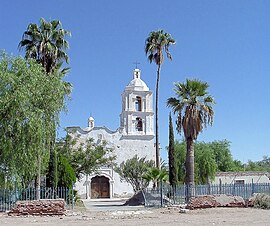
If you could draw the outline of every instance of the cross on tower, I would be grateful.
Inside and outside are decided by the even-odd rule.
[[[135,64],[136,64],[136,69],[138,69],[138,64],[140,64],[140,63],[136,61],[137,62],[132,63]]]

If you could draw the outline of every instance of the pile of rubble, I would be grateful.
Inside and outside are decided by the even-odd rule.
[[[191,198],[186,208],[191,209],[204,208],[223,207],[246,207],[246,203],[244,199],[243,198],[239,196],[225,195],[207,195],[205,196],[199,196]]]
[[[65,203],[64,199],[42,199],[44,200],[21,201],[17,201],[15,207],[11,209],[8,213],[8,215],[13,215],[17,216],[26,215],[64,215],[66,210],[65,209]]]
[[[140,191],[136,193],[123,204],[126,206],[135,206],[144,205],[145,203],[145,201],[142,191]]]

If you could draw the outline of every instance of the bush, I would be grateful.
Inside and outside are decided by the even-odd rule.
[[[270,209],[270,195],[266,194],[258,194],[255,199],[254,203],[254,207],[257,208],[266,209]]]

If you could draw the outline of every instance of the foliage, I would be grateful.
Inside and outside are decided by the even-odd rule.
[[[202,184],[208,183],[208,179],[213,180],[216,172],[221,170],[221,166],[226,166],[225,171],[222,172],[233,171],[240,171],[244,170],[243,165],[240,161],[233,160],[230,149],[229,142],[226,140],[222,140],[216,141],[206,143],[204,142],[194,142],[195,160],[195,180],[196,184]],[[186,144],[184,141],[180,142],[176,139],[175,144],[175,149],[177,170],[177,174],[179,183],[185,183],[185,168]],[[216,156],[217,153],[223,154],[225,157],[220,156],[218,159]],[[220,165],[220,160],[222,162]]]
[[[157,183],[160,181],[167,182],[169,178],[168,177],[168,173],[165,169],[161,169],[154,167],[150,167],[152,168],[149,168],[147,172],[143,175],[143,178],[148,182],[153,182],[153,188],[156,188]]]
[[[156,64],[156,65],[160,65],[162,64],[164,60],[163,52],[164,50],[166,54],[168,59],[172,60],[172,57],[169,51],[170,44],[171,45],[172,45],[176,43],[169,33],[167,33],[162,30],[157,30],[159,31],[153,31],[151,32],[146,40],[145,45],[145,52],[147,56],[148,54],[148,59],[152,64],[153,60]]]
[[[154,161],[150,160],[146,160],[146,157],[140,158],[136,155],[132,158],[122,162],[120,165],[115,168],[115,170],[120,176],[121,180],[125,180],[126,182],[130,183],[133,188],[134,192],[136,192],[142,190],[148,186],[149,182],[144,178],[144,174],[148,171],[148,169],[153,167],[154,165]]]
[[[45,71],[46,75],[50,75],[54,77],[56,73],[62,77],[69,71],[69,68],[65,68],[60,70],[64,61],[68,64],[68,56],[65,51],[65,50],[69,48],[68,42],[64,38],[71,33],[63,29],[60,21],[54,20],[50,22],[47,22],[41,17],[39,26],[36,24],[29,24],[26,31],[24,32],[23,37],[19,45],[20,48],[25,48],[25,59],[34,59],[37,63],[41,64]],[[54,128],[54,134],[51,134],[52,139],[46,146],[49,152],[53,152],[56,136],[56,122],[57,118],[51,117],[52,125]],[[72,87],[70,83],[63,80],[61,80],[63,87],[64,92],[63,97],[70,94]],[[41,159],[39,159],[38,174],[36,179],[36,183],[37,199],[39,199],[39,193],[38,193],[40,185]],[[51,163],[54,160],[50,160]]]
[[[40,172],[44,172],[47,167],[49,154],[50,145],[54,143],[56,127],[59,121],[59,112],[64,109],[65,103],[65,85],[60,74],[56,72],[51,76],[46,76],[42,67],[32,60],[25,60],[19,57],[9,57],[3,53],[0,58],[0,138],[1,145],[0,150],[0,165],[8,170],[9,174],[20,177],[25,186]]]
[[[185,182],[185,168],[186,150],[186,146],[185,142],[180,142],[177,140],[176,139],[174,143],[175,149],[175,158],[177,169],[177,177],[178,183],[184,184]]]
[[[198,170],[196,172],[197,183],[200,184],[206,184],[210,183],[210,181],[214,179],[216,173],[217,165],[215,161],[213,150],[212,151],[210,145],[208,145],[204,143],[197,143],[195,146],[195,159],[196,165]]]
[[[222,140],[224,141],[214,141],[210,143],[209,142],[210,147],[213,151],[215,159],[215,161],[217,165],[217,170],[220,171],[224,172],[233,171],[234,169],[234,164],[232,156],[230,150],[230,142],[226,140]]]
[[[199,133],[208,125],[212,125],[213,121],[214,112],[212,106],[215,103],[213,97],[208,94],[208,89],[209,85],[205,82],[197,80],[193,80],[187,79],[185,83],[175,83],[175,90],[176,97],[172,97],[167,100],[167,106],[171,107],[174,113],[177,114],[176,129],[180,134],[183,129],[185,140],[187,145],[186,162],[186,176],[185,180],[187,185],[194,185],[194,140],[196,140]]]
[[[254,202],[254,207],[257,208],[266,209],[270,209],[270,195],[268,194],[257,194]]]
[[[46,187],[57,187],[58,183],[58,158],[56,150],[51,150],[50,155],[49,161],[48,168],[46,176]]]
[[[60,187],[67,187],[72,188],[72,184],[76,182],[76,176],[74,171],[72,167],[67,158],[62,155],[59,155],[58,160],[58,184],[56,184]]]
[[[72,136],[68,135],[58,143],[58,147],[59,153],[63,155],[68,160],[75,172],[77,178],[79,179],[82,174],[88,175],[94,172],[98,169],[103,166],[114,165],[115,156],[113,154],[113,150],[107,147],[105,141],[99,144],[96,144],[93,139],[89,139],[84,143],[79,143],[79,139],[75,137],[70,137]]]
[[[244,164],[239,160],[233,160],[233,166],[232,171],[237,172],[245,170],[244,169]]]
[[[177,171],[176,167],[175,152],[174,134],[172,120],[171,114],[170,112],[169,119],[169,145],[168,149],[169,167],[169,177],[170,185],[174,187],[176,186],[177,182]]]
[[[167,33],[162,30],[157,30],[159,31],[152,31],[149,35],[145,42],[145,52],[151,64],[154,61],[158,67],[157,72],[156,86],[155,115],[155,123],[156,129],[155,127],[156,134],[155,139],[156,137],[156,167],[160,169],[160,159],[159,140],[158,117],[158,104],[159,88],[160,72],[161,66],[164,60],[163,52],[164,50],[166,54],[169,59],[172,60],[172,57],[169,51],[170,44],[171,45],[172,45],[176,43],[169,33]]]
[[[265,171],[270,172],[270,157],[268,156],[264,156],[262,160],[258,161],[254,161],[254,162],[250,160],[249,160],[247,164],[245,164],[244,169],[247,171]]]
[[[187,79],[185,83],[175,83],[174,92],[175,90],[176,98],[172,97],[167,100],[167,106],[172,108],[173,112],[177,114],[177,118],[176,122],[177,128],[176,128],[179,133],[184,132],[185,140],[189,139],[196,140],[198,135],[203,129],[208,124],[212,125],[213,119],[214,114],[212,106],[215,103],[213,97],[208,94],[208,90],[209,85],[205,82],[198,80]]]
[[[24,33],[21,41],[18,46],[25,49],[25,55],[26,59],[34,59],[44,67],[46,73],[51,73],[55,71],[55,70],[59,70],[64,60],[68,64],[68,56],[65,51],[69,48],[69,44],[65,39],[66,36],[70,36],[70,32],[63,29],[60,20],[54,20],[50,22],[45,21],[42,17],[39,22],[39,25],[31,23],[28,25],[27,29]],[[65,68],[60,72],[65,75],[68,69]]]

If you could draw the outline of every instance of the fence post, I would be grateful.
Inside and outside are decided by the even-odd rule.
[[[72,209],[74,209],[74,191],[73,193],[74,189],[74,182],[72,182]]]
[[[161,179],[160,184],[160,188],[161,202],[161,207],[163,207],[163,184]]]
[[[254,186],[253,177],[252,180],[252,184],[251,182],[252,190],[251,194],[253,197],[254,191],[255,193],[254,189]]]
[[[211,188],[210,181],[207,185],[207,189],[208,191],[207,190],[208,195],[211,195]]]

